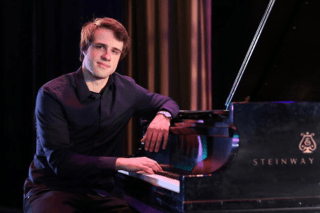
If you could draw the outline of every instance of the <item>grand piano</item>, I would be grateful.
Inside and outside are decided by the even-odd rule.
[[[136,156],[146,156],[154,159],[163,166],[164,172],[153,175],[122,171],[118,172],[116,182],[118,189],[125,193],[125,199],[141,212],[176,212],[181,213],[224,212],[320,212],[320,114],[319,89],[317,76],[319,71],[305,72],[312,79],[290,82],[293,92],[286,88],[280,91],[273,91],[273,95],[266,98],[266,94],[270,94],[270,85],[273,78],[271,74],[277,72],[273,66],[263,69],[264,78],[254,76],[250,67],[248,71],[249,78],[244,77],[244,82],[239,82],[247,66],[241,66],[240,70],[226,103],[227,109],[223,110],[194,111],[182,110],[176,119],[172,120],[167,148],[156,153],[144,151],[143,146],[137,151]],[[287,12],[287,18],[293,16],[289,11],[293,9],[303,14],[304,19],[311,22],[315,21],[314,17],[308,20],[305,6],[314,3],[316,8],[320,8],[319,1],[304,1],[294,0],[291,7]],[[270,0],[259,26],[261,32],[264,26],[263,19],[267,20],[275,1]],[[314,48],[309,54],[303,53],[308,65],[319,63],[315,62],[317,53]],[[250,93],[251,100],[231,102],[234,94],[237,101],[248,95],[246,84],[251,84],[256,89]],[[258,63],[255,55],[255,62],[248,63],[252,53],[249,48],[243,65]],[[271,57],[272,62],[276,61],[280,64],[279,59],[288,60],[279,53]],[[275,88],[280,84],[289,85],[279,79],[279,74],[275,80]],[[148,121],[142,121],[144,132],[148,125]],[[254,40],[258,41],[260,34],[256,34]],[[240,92],[234,93],[239,85]],[[320,46],[318,41],[313,48]],[[266,37],[261,36],[261,40],[265,41]],[[284,72],[292,71],[291,67]],[[282,42],[289,42],[282,38]],[[312,84],[314,89],[308,88]],[[271,56],[275,52],[270,51]]]

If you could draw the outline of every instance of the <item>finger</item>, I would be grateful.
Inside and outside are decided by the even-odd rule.
[[[153,170],[150,166],[150,162],[153,160],[146,157],[142,157],[140,158],[136,158],[136,170],[134,170],[138,173],[142,173],[144,172],[150,174],[154,174]]]
[[[144,162],[147,164],[145,165],[151,168],[155,171],[162,171],[162,167],[158,164],[158,162],[152,159],[146,157],[144,160]]]
[[[153,132],[152,137],[150,140],[150,144],[149,149],[150,152],[153,152],[157,139],[158,135],[157,133]]]
[[[145,146],[145,151],[148,151],[150,143],[150,139],[152,136],[152,132],[151,134],[148,130],[145,135],[145,140],[144,138]]]
[[[152,162],[154,167],[156,170],[157,171],[161,171],[162,169],[163,168],[159,165],[161,164],[158,164],[158,162],[154,160],[151,159]]]
[[[165,132],[164,137],[162,148],[165,149],[166,149],[167,144],[169,135],[169,132]]]
[[[162,141],[163,135],[164,134],[158,134],[155,146],[155,152],[158,152]]]
[[[155,161],[155,165],[154,163],[152,169],[157,172],[159,171],[163,171],[161,166],[156,162]]]
[[[160,164],[157,163],[158,167],[159,167],[159,171],[163,171],[162,166],[161,168]]]
[[[143,146],[146,151],[146,135],[144,135],[140,142],[141,142],[141,146],[142,144]]]
[[[149,174],[155,174],[152,168],[148,167],[144,167],[143,170],[144,171]]]

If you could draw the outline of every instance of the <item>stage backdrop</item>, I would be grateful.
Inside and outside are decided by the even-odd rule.
[[[3,110],[1,134],[1,172],[3,180],[1,190],[0,208],[4,207],[21,209],[22,203],[23,184],[28,172],[28,168],[35,151],[35,134],[33,113],[37,91],[46,82],[63,74],[75,71],[80,67],[79,54],[80,31],[83,24],[92,18],[108,16],[117,19],[127,27],[132,38],[132,50],[128,57],[120,63],[117,72],[131,76],[140,84],[154,92],[169,96],[176,100],[182,109],[209,109],[211,105],[211,49],[210,28],[211,0],[157,0],[153,1],[145,0],[67,0],[3,0],[1,4],[1,18],[3,49],[4,56],[1,58],[2,72],[1,84],[3,93]],[[128,133],[129,144],[126,154],[130,154],[135,147],[139,144],[140,136],[132,133],[132,121]]]
[[[153,92],[156,92],[174,99],[179,105],[181,110],[207,110],[212,108],[211,87],[211,1],[207,0],[176,0],[172,1],[164,0],[132,0],[126,2],[125,8],[126,22],[130,34],[132,38],[132,49],[126,61],[126,74],[134,78],[139,84]],[[141,138],[141,131],[137,120],[133,119],[129,124],[128,133],[128,153],[130,154],[139,147],[139,142]]]

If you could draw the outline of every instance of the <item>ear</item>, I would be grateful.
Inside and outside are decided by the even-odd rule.
[[[87,48],[83,48],[82,53],[84,56],[87,54]]]
[[[85,56],[87,53],[89,46],[88,44],[87,44],[83,46],[82,50],[82,54]]]

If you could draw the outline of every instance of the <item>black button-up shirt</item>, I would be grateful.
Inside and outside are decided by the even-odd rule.
[[[158,94],[152,93],[136,84],[132,78],[115,73],[109,77],[108,82],[102,93],[93,93],[89,91],[84,79],[81,68],[77,72],[66,74],[47,83],[39,90],[36,102],[35,112],[37,141],[36,153],[29,169],[29,175],[25,183],[25,197],[45,190],[52,190],[56,189],[71,190],[79,189],[79,187],[98,188],[109,190],[113,187],[112,178],[115,173],[115,160],[123,154],[123,142],[125,134],[125,127],[132,116],[145,117],[154,116],[158,110],[163,109],[168,111],[175,117],[180,109],[172,99]]]

